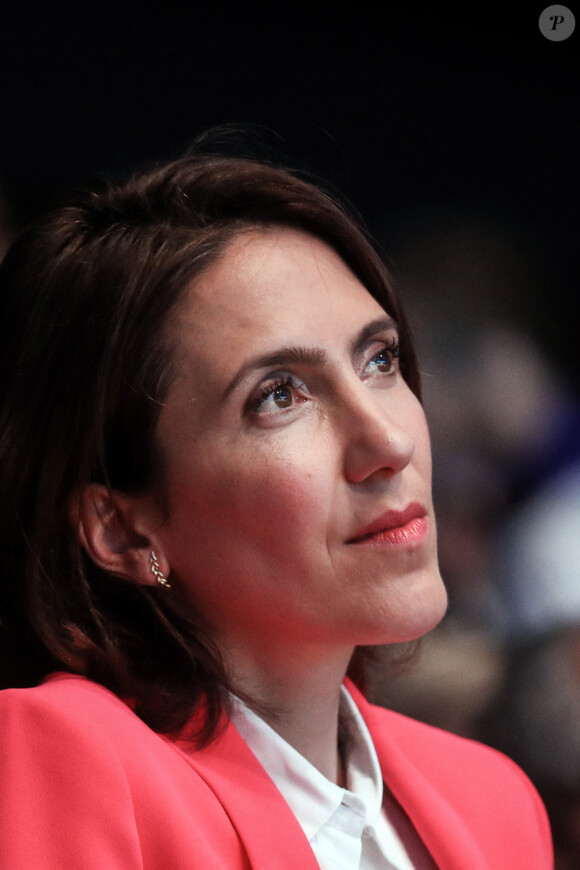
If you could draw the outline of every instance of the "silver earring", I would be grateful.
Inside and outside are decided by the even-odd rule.
[[[166,575],[160,569],[158,558],[154,550],[151,550],[149,559],[150,563],[150,570],[155,577],[158,584],[166,588],[171,588],[171,586],[167,579]]]

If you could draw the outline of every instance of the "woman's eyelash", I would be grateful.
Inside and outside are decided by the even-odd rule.
[[[278,377],[264,384],[258,397],[252,404],[252,409],[256,412],[277,389],[286,388],[290,388],[295,389],[299,388],[301,384],[291,374],[286,374]]]

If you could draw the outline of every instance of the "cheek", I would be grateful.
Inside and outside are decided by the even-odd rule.
[[[318,453],[306,448],[287,449],[269,449],[267,454],[257,450],[244,451],[242,456],[234,450],[207,454],[204,462],[186,470],[175,470],[168,487],[170,494],[167,527],[173,540],[196,552],[198,560],[203,552],[205,559],[226,560],[233,556],[254,554],[254,558],[279,560],[284,548],[295,550],[297,542],[325,536],[327,515],[331,502],[331,480],[327,470],[328,462]]]

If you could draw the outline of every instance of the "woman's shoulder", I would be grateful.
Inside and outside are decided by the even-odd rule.
[[[135,785],[147,777],[170,778],[179,782],[187,776],[182,758],[173,740],[156,732],[138,717],[129,704],[102,685],[78,675],[56,672],[36,687],[0,690],[0,773],[17,764],[23,769],[45,772],[50,769],[68,777],[68,770],[77,765],[86,780],[112,781],[120,778]],[[188,778],[193,788],[200,779],[189,772]],[[144,756],[148,759],[147,767],[142,764]]]
[[[511,759],[494,748],[467,737],[458,735],[368,702],[355,688],[354,697],[372,736],[375,746],[383,764],[401,771],[420,770],[421,777],[435,785],[438,791],[453,801],[475,801],[480,809],[487,801],[496,808],[503,802],[514,805],[519,799],[544,815],[544,810],[536,789],[523,770]]]
[[[490,785],[493,779],[498,787],[510,782],[516,787],[535,791],[527,776],[517,764],[498,750],[471,738],[459,735],[411,718],[398,712],[371,704],[363,699],[361,710],[376,744],[388,744],[409,762],[420,769],[427,776],[442,784],[447,782],[451,785],[466,786],[472,776],[471,784],[482,780]]]
[[[89,734],[118,733],[119,728],[141,728],[149,730],[133,712],[127,704],[105,687],[81,676],[65,673],[54,673],[36,687],[8,689],[0,691],[0,719],[4,730],[12,726],[19,729],[20,736],[25,736],[32,731],[44,734],[54,739],[59,734],[85,732]]]
[[[551,833],[545,809],[538,793],[526,774],[509,758],[491,747],[410,718],[397,712],[372,705],[357,693],[355,700],[371,734],[385,781],[403,806],[418,816],[428,818],[436,806],[438,823],[447,829],[467,850],[469,842],[478,844],[490,857],[490,867],[524,867],[521,850],[522,842],[526,844],[527,867],[552,867]]]
[[[0,867],[39,868],[62,866],[91,870],[103,867],[147,867],[170,866],[178,870],[191,866],[192,856],[198,857],[200,866],[226,866],[244,866],[241,843],[218,798],[186,756],[171,740],[155,732],[139,719],[130,706],[105,687],[76,675],[56,674],[37,687],[0,691],[0,817],[4,822],[0,836]]]
[[[176,754],[166,740],[151,729],[134,713],[130,706],[102,685],[77,675],[56,673],[37,686],[28,688],[7,689],[0,692],[0,770],[5,777],[7,769],[18,768],[29,772],[30,778],[47,776],[50,770],[57,779],[68,781],[72,769],[82,770],[86,785],[90,781],[103,783],[121,780],[140,781],[143,776],[143,752],[151,761],[150,766],[175,763],[171,757]]]

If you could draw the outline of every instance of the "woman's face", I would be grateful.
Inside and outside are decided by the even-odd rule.
[[[251,231],[233,241],[220,261],[198,278],[172,326],[178,373],[159,418],[158,443],[163,457],[166,516],[157,538],[172,569],[171,582],[182,587],[215,638],[227,649],[264,649],[313,645],[346,646],[403,641],[417,637],[435,625],[444,613],[446,599],[437,564],[435,523],[432,509],[430,444],[423,408],[398,372],[396,326],[333,250],[313,237],[290,229]]]

